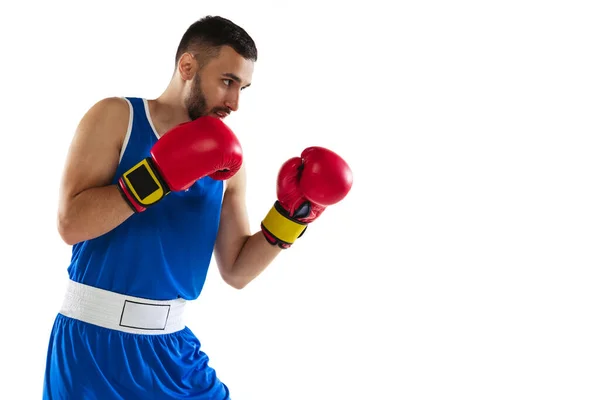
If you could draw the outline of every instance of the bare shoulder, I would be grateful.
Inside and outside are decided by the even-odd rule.
[[[91,187],[104,185],[109,183],[118,165],[122,144],[129,128],[130,114],[129,104],[124,98],[112,97],[102,99],[90,107],[80,120],[70,145],[63,174],[61,189],[63,196],[69,197]]]
[[[80,120],[74,135],[71,146],[70,153],[77,153],[81,150],[88,152],[95,151],[94,149],[101,153],[117,151],[119,153],[129,127],[131,115],[129,103],[124,98],[114,97],[102,99],[92,105]]]
[[[99,134],[106,138],[118,140],[119,136],[124,136],[129,125],[130,115],[130,107],[128,102],[124,98],[116,97],[109,97],[100,100],[90,107],[90,108],[84,115],[79,123],[76,134]]]

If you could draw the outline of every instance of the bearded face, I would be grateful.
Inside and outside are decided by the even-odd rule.
[[[230,113],[238,110],[240,93],[250,85],[254,65],[253,61],[248,60],[239,55],[234,49],[224,45],[216,56],[206,60],[202,60],[196,67],[198,68],[191,81],[187,82],[189,90],[184,102],[189,118],[193,120],[210,115],[222,119],[227,117]]]
[[[192,82],[190,92],[185,101],[185,105],[189,116],[192,121],[202,116],[211,115],[221,118],[227,115],[231,112],[231,109],[222,105],[212,107],[208,104],[207,95],[202,88],[200,74],[196,73]]]
[[[193,79],[190,92],[188,96],[185,101],[185,105],[187,109],[188,114],[191,120],[194,120],[200,117],[208,114],[207,106],[206,97],[201,87],[200,77],[198,73],[196,73]]]

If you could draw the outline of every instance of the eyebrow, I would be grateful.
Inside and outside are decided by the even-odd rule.
[[[223,73],[223,76],[228,77],[235,81],[239,84],[241,85],[241,78],[240,78],[236,75],[232,73]],[[243,87],[248,87],[251,85],[250,83],[247,85]]]

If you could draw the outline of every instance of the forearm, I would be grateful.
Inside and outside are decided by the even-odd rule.
[[[267,242],[262,232],[259,231],[248,238],[242,247],[238,256],[228,272],[228,283],[235,288],[241,289],[263,272],[266,268],[276,257],[282,250],[282,249]]]
[[[134,213],[123,198],[116,185],[87,189],[67,200],[59,207],[58,218],[58,231],[65,242],[71,245],[82,241],[95,238],[110,231],[122,223]]]

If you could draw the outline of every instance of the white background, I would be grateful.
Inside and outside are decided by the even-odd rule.
[[[95,101],[108,96],[157,97],[169,82],[177,43],[189,24],[208,13],[226,16],[243,26],[257,41],[259,52],[252,88],[243,94],[240,111],[228,121],[242,140],[248,169],[248,208],[255,229],[275,198],[275,176],[281,163],[310,145],[328,146],[343,155],[354,170],[354,187],[345,200],[327,210],[300,241],[243,291],[232,290],[221,281],[213,265],[201,298],[191,306],[188,321],[235,400],[416,399],[600,399],[600,240],[599,141],[600,99],[599,16],[591,1],[415,2],[364,2],[171,2],[36,2],[20,2],[0,9],[2,150],[1,286],[2,306],[0,398],[41,399],[46,347],[52,323],[61,301],[71,249],[59,239],[55,226],[58,185],[67,148],[80,117]]]

